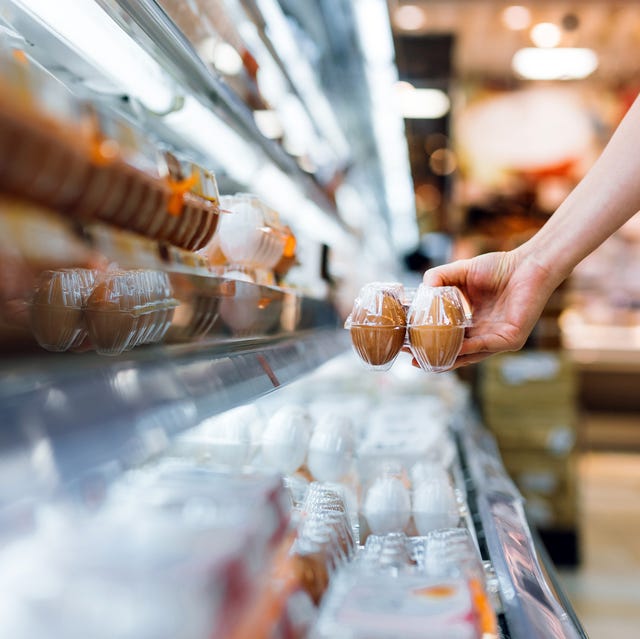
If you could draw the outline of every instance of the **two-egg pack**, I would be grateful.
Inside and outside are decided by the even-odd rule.
[[[373,282],[364,286],[355,300],[353,309],[345,324],[350,331],[355,351],[370,370],[389,370],[403,346],[408,346],[421,368],[430,372],[440,372],[451,369],[460,351],[466,327],[470,325],[470,317],[466,314],[459,290],[454,287],[430,287],[420,284],[411,300],[407,299],[402,284]]]

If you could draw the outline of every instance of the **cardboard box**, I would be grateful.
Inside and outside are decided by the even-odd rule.
[[[548,351],[526,351],[496,355],[484,361],[481,368],[480,393],[482,397],[497,398],[510,397],[513,402],[519,396],[550,402],[550,397],[575,397],[577,382],[575,367],[564,352],[559,350]]]
[[[537,415],[514,415],[498,417],[494,417],[485,421],[486,426],[494,435],[503,454],[511,450],[519,451],[538,450],[555,457],[561,457],[566,455],[574,449],[578,436],[577,423],[577,416],[571,411],[541,418]]]
[[[561,457],[553,457],[543,452],[529,451],[503,451],[503,461],[506,469],[526,499],[526,510],[533,523],[544,528],[576,528],[578,521],[577,466],[577,454],[573,452]]]

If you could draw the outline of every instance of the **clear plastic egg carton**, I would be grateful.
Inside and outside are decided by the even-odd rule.
[[[81,194],[86,176],[87,164],[84,155],[90,144],[90,136],[84,104],[78,100],[58,81],[31,61],[20,51],[0,50],[0,185],[5,192],[22,195],[40,203],[58,205],[71,203]]]
[[[61,352],[89,345],[102,355],[116,355],[142,344],[158,343],[162,340],[171,322],[177,302],[173,298],[167,273],[149,270],[111,271],[103,273],[85,269],[64,269],[40,273],[30,306],[31,328],[38,343],[47,350]]]
[[[247,266],[260,267],[271,269],[277,265],[283,254],[288,235],[280,226],[273,211],[267,207],[254,195],[241,193],[235,195],[221,196],[220,205],[224,211],[230,211],[232,215],[224,216],[219,226],[218,235],[219,246],[228,263]]]
[[[408,348],[422,370],[429,372],[442,372],[452,368],[461,349],[466,327],[471,326],[471,317],[466,312],[460,291],[454,287],[429,287],[422,284],[413,292],[406,291],[401,284],[374,282],[363,286],[344,325],[350,332],[354,351],[369,370],[385,371],[390,368],[404,347]]]
[[[154,216],[147,220],[140,220],[135,228],[157,239],[167,241],[179,247],[194,251],[204,248],[212,238],[218,226],[220,218],[219,197],[217,183],[214,175],[199,165],[189,161],[181,161],[171,153],[165,152],[161,158],[167,173],[166,182],[168,197],[162,209],[157,211]]]
[[[0,186],[4,190],[76,217],[83,221],[98,219],[192,251],[203,248],[215,233],[219,219],[219,196],[215,175],[191,161],[179,161],[170,153],[160,151],[136,125],[100,105],[77,99],[60,83],[20,52],[0,51]]]
[[[79,346],[86,340],[88,333],[84,313],[89,297],[94,286],[97,275],[96,271],[85,269],[44,270],[39,276],[30,306],[31,329],[39,345],[44,349],[55,352],[62,352]]]
[[[466,530],[455,529],[439,531],[426,536],[410,538],[401,533],[370,537],[354,562],[342,569],[332,582],[321,608],[318,622],[311,636],[315,639],[341,637],[353,639],[366,638],[390,639],[399,636],[439,639],[443,637],[474,639],[497,636],[497,622],[491,603],[482,563],[477,548]]]
[[[133,270],[109,272],[99,278],[87,303],[86,314],[89,336],[97,352],[106,355],[116,355],[142,344],[156,343],[162,340],[170,324],[177,303],[171,296],[171,290],[167,274],[159,271]]]

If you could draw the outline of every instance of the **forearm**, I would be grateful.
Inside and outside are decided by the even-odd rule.
[[[640,98],[637,98],[596,163],[538,233],[517,251],[524,258],[533,260],[549,273],[554,287],[569,275],[575,266],[640,209]]]

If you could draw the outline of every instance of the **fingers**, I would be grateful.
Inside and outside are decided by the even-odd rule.
[[[468,271],[469,260],[459,260],[457,261],[430,269],[425,272],[423,278],[423,282],[428,286],[463,286],[466,280],[466,276]]]
[[[468,355],[460,355],[456,360],[452,369],[453,370],[477,363],[487,358],[493,354],[485,351],[481,353],[475,353]]]

